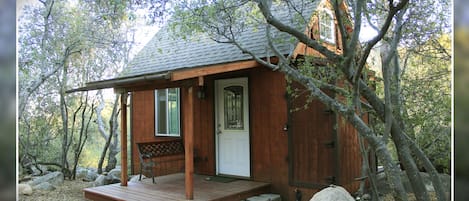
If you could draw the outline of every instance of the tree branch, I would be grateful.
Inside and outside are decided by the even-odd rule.
[[[258,6],[261,11],[267,22],[268,23],[275,27],[282,32],[286,32],[295,37],[301,42],[307,45],[308,46],[313,48],[328,58],[332,61],[336,61],[340,60],[340,56],[338,55],[334,52],[321,45],[320,43],[312,39],[303,33],[299,31],[298,31],[291,27],[282,23],[277,19],[274,17],[269,8],[266,0],[257,0]]]

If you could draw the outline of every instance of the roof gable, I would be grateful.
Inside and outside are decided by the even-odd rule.
[[[197,33],[188,37],[175,37],[167,24],[157,33],[154,36],[134,58],[124,70],[119,77],[132,77],[149,74],[159,73],[183,69],[199,67],[240,61],[251,60],[251,56],[243,53],[235,46],[231,44],[215,42],[207,34],[201,33]],[[274,5],[271,10],[277,18],[301,31],[304,31],[313,13],[316,9],[321,1],[303,1],[297,0],[294,4],[284,5]],[[261,57],[269,57],[275,55],[269,50],[265,33],[265,24],[263,19],[258,19],[259,24],[252,24],[241,31],[237,37],[238,42],[246,49]],[[275,44],[281,54],[290,54],[294,49],[297,42],[289,35],[273,29],[272,32],[276,40],[283,41]]]

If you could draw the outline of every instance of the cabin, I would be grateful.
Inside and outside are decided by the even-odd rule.
[[[135,57],[122,73],[115,78],[88,83],[83,87],[71,90],[69,92],[114,88],[115,92],[121,94],[121,161],[123,169],[121,185],[99,191],[98,187],[85,190],[85,197],[94,200],[128,200],[133,198],[127,196],[134,193],[140,196],[166,184],[172,175],[176,175],[180,189],[176,189],[175,184],[145,198],[167,200],[174,194],[174,200],[209,200],[210,195],[227,193],[236,188],[256,186],[215,200],[242,200],[255,194],[266,193],[278,194],[284,200],[309,200],[314,193],[331,184],[341,185],[352,193],[358,190],[361,165],[361,157],[356,130],[340,116],[315,99],[304,109],[294,110],[305,105],[308,99],[305,95],[294,98],[288,94],[289,88],[301,89],[300,84],[289,82],[283,73],[265,67],[231,44],[218,43],[203,34],[191,39],[174,38],[164,26]],[[332,51],[342,51],[340,34],[330,3],[326,0],[312,2],[302,8],[307,22],[299,30],[320,41]],[[138,145],[144,143],[161,145],[164,153],[156,158],[157,164],[152,173],[158,176],[155,183],[137,184],[128,181],[128,175],[137,175],[141,172]],[[239,33],[241,42],[251,51],[274,63],[276,58],[266,45],[265,26],[258,26]],[[318,58],[324,57],[301,43],[286,42],[279,45],[277,50],[286,55],[293,53],[295,57],[314,56]],[[216,192],[202,194],[208,189],[221,188],[222,183],[204,189],[205,181],[216,177],[230,178],[241,183],[237,186],[229,186]],[[274,10],[276,16],[285,21],[293,18],[291,7]],[[342,5],[345,14],[347,5]],[[286,37],[281,32],[277,37]],[[138,197],[141,201],[146,197]]]

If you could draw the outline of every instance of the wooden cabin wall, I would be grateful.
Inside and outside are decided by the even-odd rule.
[[[339,130],[338,134],[340,146],[338,151],[339,153],[339,168],[340,176],[339,184],[345,188],[350,192],[357,192],[360,182],[354,179],[361,177],[361,171],[362,159],[359,146],[358,135],[359,135],[357,131],[351,124],[347,122],[345,118],[341,116],[338,117]]]
[[[290,110],[295,110],[290,112],[290,154],[291,160],[290,164],[291,170],[290,174],[291,184],[302,187],[322,188],[336,182],[338,176],[336,173],[336,164],[335,155],[336,145],[334,125],[335,123],[335,114],[321,102],[317,100],[312,100],[308,105],[309,91],[304,91],[304,87],[301,87],[297,84],[293,84],[293,88],[302,90],[296,98],[290,97]]]
[[[251,171],[253,180],[268,182],[272,183],[272,192],[281,194],[284,198],[288,196],[289,192],[288,175],[288,134],[283,129],[287,122],[286,107],[287,107],[285,98],[286,90],[286,82],[283,74],[279,72],[275,72],[263,67],[253,69],[250,74],[249,84],[250,88],[250,99],[251,153]]]
[[[202,98],[195,97],[194,100],[194,162],[195,173],[199,174],[212,175],[216,175],[215,168],[215,153],[214,114],[214,83],[212,78],[206,78],[204,83],[204,87],[196,87],[195,96],[197,96],[198,91],[203,91],[206,97]]]
[[[290,172],[289,171],[290,186],[289,200],[293,200],[296,196],[295,190],[300,191],[302,195],[303,200],[308,200],[319,190],[335,182],[338,176],[337,172],[336,151],[336,132],[334,128],[335,123],[335,114],[318,100],[313,100],[308,105],[307,102],[309,92],[305,91],[306,88],[295,82],[289,87],[300,91],[295,94],[300,95],[296,97],[290,96],[288,101],[289,107],[289,126]]]
[[[144,142],[163,141],[169,139],[168,137],[155,137],[154,112],[154,90],[146,90],[144,91],[140,91],[132,92],[131,99],[132,97],[131,106],[131,157],[131,174],[140,174],[140,168],[138,152],[136,142]],[[155,176],[171,174],[183,171],[184,161],[184,156],[182,153],[181,155],[165,156],[157,159],[158,164],[154,170]]]

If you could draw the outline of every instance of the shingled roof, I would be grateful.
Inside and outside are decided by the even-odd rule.
[[[185,39],[173,37],[169,28],[163,27],[144,47],[134,58],[124,70],[119,77],[130,77],[158,73],[168,72],[181,69],[191,68],[248,60],[253,58],[249,55],[244,53],[232,44],[215,42],[207,34],[199,33]],[[273,7],[272,11],[274,15],[285,23],[292,25],[303,32],[313,12],[317,7],[320,1],[309,2],[311,1],[297,1],[295,7],[283,5]],[[260,57],[274,56],[274,54],[269,50],[265,33],[265,24],[261,23],[256,25],[252,25],[239,33],[238,40],[242,46]],[[273,35],[276,35],[276,39],[284,42],[276,43],[278,50],[283,54],[288,54],[296,47],[296,42],[288,35],[273,29]],[[300,19],[299,12],[304,17]]]
[[[176,36],[171,30],[168,24],[158,32],[154,36],[142,49],[124,69],[119,75],[111,79],[86,83],[84,87],[68,90],[67,93],[108,88],[124,87],[127,85],[145,81],[161,79],[168,79],[171,73],[178,70],[216,65],[241,61],[252,60],[251,56],[243,52],[232,44],[215,42],[206,33],[199,33],[186,37],[174,37],[182,35],[179,32]],[[293,0],[287,4],[284,2],[278,5],[273,5],[271,10],[274,16],[278,19],[302,32],[305,31],[311,17],[323,0]],[[238,42],[246,49],[252,52],[260,58],[265,58],[271,56],[275,56],[268,46],[265,32],[266,24],[264,19],[257,19],[258,24],[251,24],[240,31],[236,37]],[[297,44],[296,40],[292,37],[273,28],[271,32],[276,41],[275,45],[281,54],[288,54],[292,52]]]

